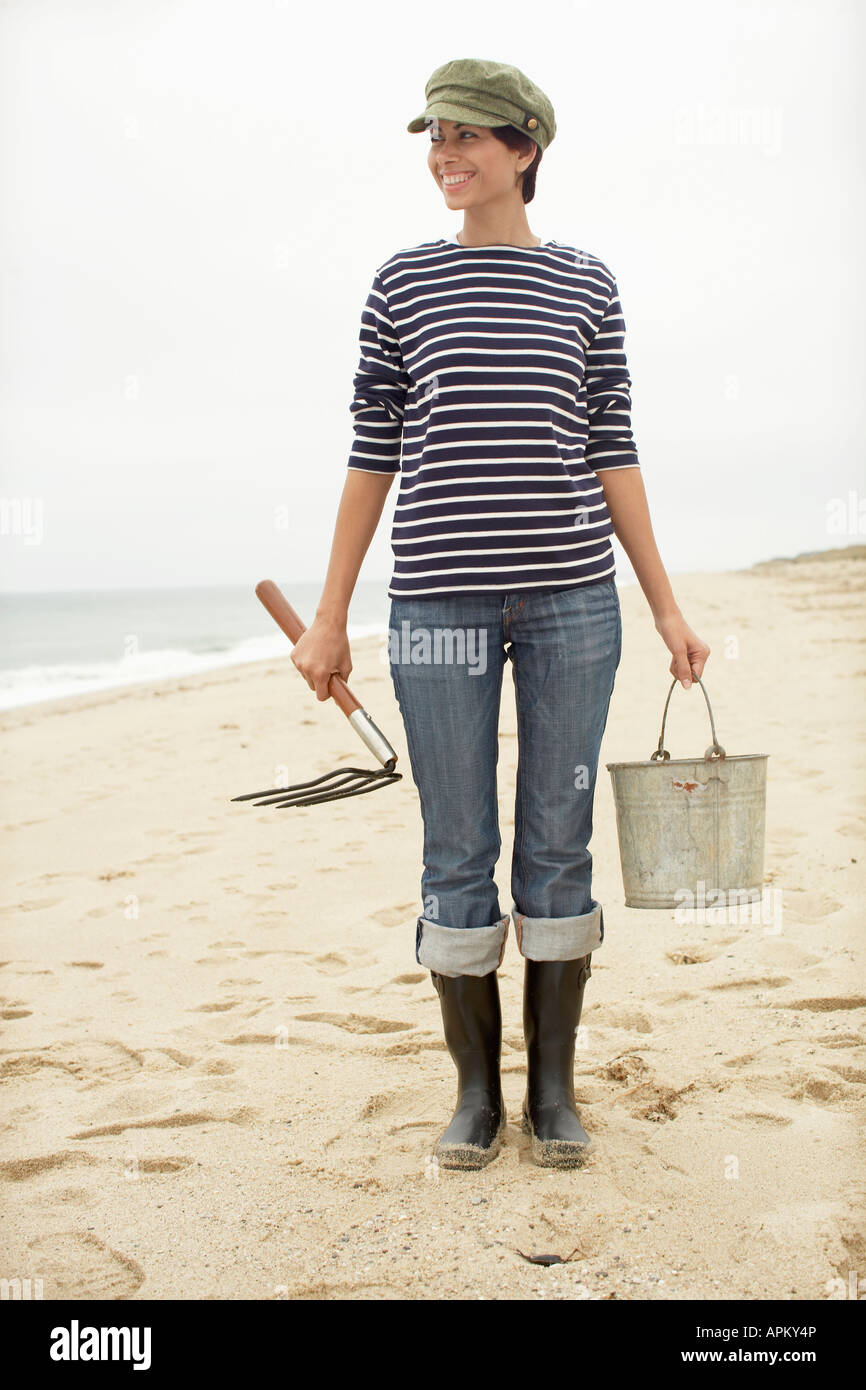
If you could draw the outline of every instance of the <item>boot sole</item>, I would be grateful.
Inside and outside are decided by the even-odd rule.
[[[501,1152],[502,1140],[507,1124],[507,1117],[503,1108],[502,1121],[491,1145],[487,1148],[466,1144],[458,1145],[436,1143],[434,1155],[440,1167],[453,1170],[476,1171],[488,1165]]]
[[[537,1166],[562,1169],[574,1169],[583,1166],[592,1152],[592,1141],[585,1143],[562,1140],[540,1140],[535,1133],[525,1111],[522,1116],[521,1128],[530,1138],[532,1159]]]

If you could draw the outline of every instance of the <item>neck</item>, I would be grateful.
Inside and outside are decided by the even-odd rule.
[[[463,227],[457,236],[458,243],[465,246],[479,246],[499,244],[532,247],[540,245],[541,240],[532,233],[526,217],[525,205],[521,202],[518,208],[508,210],[485,208],[465,210]]]

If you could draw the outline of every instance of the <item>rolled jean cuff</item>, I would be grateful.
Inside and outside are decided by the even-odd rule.
[[[497,969],[503,958],[510,916],[506,914],[498,922],[484,927],[460,929],[444,926],[421,917],[417,918],[416,960],[421,965],[446,977],[454,978],[464,975],[482,977]]]
[[[603,909],[596,901],[591,910],[581,915],[555,918],[547,917],[529,917],[519,912],[514,903],[512,912],[519,951],[526,958],[538,961],[571,960],[590,954],[601,946],[604,935]]]

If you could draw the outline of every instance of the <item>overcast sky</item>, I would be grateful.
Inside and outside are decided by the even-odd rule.
[[[322,579],[351,441],[350,403],[361,312],[375,268],[399,248],[460,230],[426,168],[427,138],[404,128],[424,107],[425,82],[435,67],[455,57],[487,57],[519,65],[552,99],[558,124],[527,213],[531,231],[598,254],[617,276],[625,316],[635,432],[656,535],[669,573],[725,567],[855,541],[864,482],[862,81],[863,6],[831,0],[579,3],[354,6],[261,0],[5,0],[0,5],[0,290],[0,447],[2,451],[0,581],[7,590],[256,582],[266,571],[287,580]],[[360,578],[387,580],[395,484]]]

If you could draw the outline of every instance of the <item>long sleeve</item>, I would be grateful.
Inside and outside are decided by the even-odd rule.
[[[616,279],[611,275],[612,284],[611,297],[596,334],[586,352],[586,373],[585,382],[588,401],[589,431],[585,454],[586,462],[594,472],[609,469],[640,466],[631,426],[631,382],[624,347],[625,327]]]
[[[405,397],[411,382],[404,367],[399,340],[391,318],[385,288],[377,271],[363,311],[359,336],[360,362],[353,381],[354,395],[350,408],[354,423],[354,439],[347,468],[378,473],[399,472]]]

